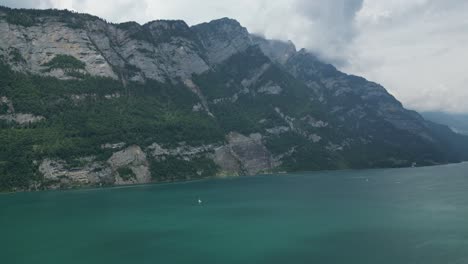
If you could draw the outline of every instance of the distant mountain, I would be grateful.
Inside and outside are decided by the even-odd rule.
[[[461,134],[468,135],[468,114],[459,114],[440,112],[423,112],[422,114],[424,118],[425,118],[436,123],[443,124],[448,126],[454,131]]]
[[[426,121],[416,112],[407,110],[381,86],[360,77],[344,74],[305,50],[297,51],[293,43],[269,40],[251,34],[235,20],[225,18],[190,27],[183,21],[154,21],[141,25],[134,22],[112,24],[94,16],[57,10],[21,10],[0,8],[0,144],[0,190],[68,188],[76,186],[114,185],[183,180],[213,176],[246,175],[283,171],[358,168],[397,167],[440,164],[468,160],[468,138],[453,133],[448,127]]]

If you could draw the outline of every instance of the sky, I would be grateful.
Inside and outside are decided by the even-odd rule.
[[[93,14],[112,22],[136,21],[142,24],[155,19],[181,19],[192,25],[224,17],[230,17],[236,19],[252,33],[260,34],[268,38],[293,41],[298,48],[305,48],[314,53],[324,60],[333,64],[346,73],[355,74],[381,84],[408,108],[420,111],[441,111],[459,113],[468,113],[468,44],[468,1],[464,0],[274,0],[170,0],[0,0],[0,5],[24,8],[53,8],[74,10],[80,12]]]

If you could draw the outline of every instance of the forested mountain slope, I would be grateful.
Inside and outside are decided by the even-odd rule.
[[[412,166],[456,162],[467,159],[468,140],[447,128],[424,120],[418,113],[407,110],[381,86],[356,76],[348,75],[321,61],[305,50],[297,51],[293,44],[269,40],[251,34],[236,21],[226,18],[190,27],[184,21],[153,21],[143,25],[132,22],[112,24],[94,16],[56,10],[19,10],[0,7],[0,190],[42,189],[141,183],[194,179],[212,176],[247,175],[279,171]]]

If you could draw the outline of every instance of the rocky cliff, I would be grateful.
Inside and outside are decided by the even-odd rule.
[[[0,8],[0,178],[0,190],[37,189],[132,184],[193,179],[213,176],[250,175],[280,171],[409,166],[413,164],[426,165],[455,162],[468,158],[467,152],[468,140],[444,127],[425,121],[418,113],[407,110],[381,86],[359,77],[345,74],[305,50],[297,51],[293,43],[270,40],[251,34],[235,20],[226,18],[190,27],[184,21],[153,21],[141,26],[134,22],[112,24],[94,16],[57,10],[20,10]]]

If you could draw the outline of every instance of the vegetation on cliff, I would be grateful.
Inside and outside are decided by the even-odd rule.
[[[212,117],[200,113],[192,112],[192,106],[198,102],[196,96],[180,85],[169,85],[150,81],[145,84],[130,83],[126,88],[120,82],[109,79],[88,77],[84,79],[64,81],[53,78],[30,75],[14,72],[6,65],[0,63],[0,94],[8,98],[14,105],[16,111],[44,116],[45,121],[24,125],[0,120],[0,183],[0,189],[4,190],[14,187],[27,187],[31,180],[39,180],[42,176],[37,172],[38,163],[44,158],[58,158],[70,161],[80,157],[93,155],[104,161],[112,154],[109,150],[102,149],[100,145],[112,142],[124,142],[144,147],[156,142],[172,145],[185,141],[194,144],[201,144],[222,141],[224,137],[222,130]],[[118,95],[109,99],[109,95]]]

